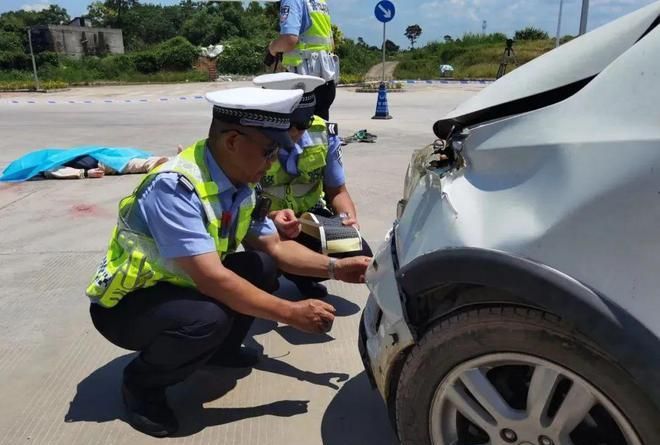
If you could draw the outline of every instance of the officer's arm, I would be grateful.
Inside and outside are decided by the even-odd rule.
[[[348,218],[344,220],[344,225],[357,225],[358,223],[356,210],[354,202],[349,193],[345,184],[338,187],[325,187],[325,191],[328,201],[337,213],[349,214]]]
[[[296,0],[282,0],[280,8],[280,36],[269,44],[269,51],[274,57],[279,53],[284,53],[293,51],[298,43],[302,25],[303,8],[305,8],[304,1]]]
[[[337,135],[337,124],[328,123],[329,145],[327,164],[324,171],[324,190],[327,200],[337,213],[347,214],[349,216],[343,220],[344,225],[350,226],[358,224],[356,210],[354,202],[350,195],[346,186],[346,181],[342,157],[341,142]]]
[[[335,310],[332,306],[324,302],[316,300],[307,300],[296,302],[290,302],[274,296],[263,291],[223,266],[216,252],[194,256],[178,258],[175,261],[194,282],[200,292],[224,304],[239,313],[284,323],[306,332],[315,333],[327,332],[332,326]]]
[[[263,251],[274,258],[281,270],[291,274],[311,277],[326,278],[330,277],[330,261],[329,257],[313,251],[293,240],[281,240],[277,233],[258,237],[250,236],[246,241],[252,248]],[[371,258],[365,257],[342,258],[336,261],[334,274],[336,279],[347,282],[358,283],[364,282],[364,275]]]
[[[274,56],[278,53],[284,53],[288,52],[293,51],[298,43],[299,39],[298,35],[285,34],[281,35],[270,43],[269,48],[270,53]]]
[[[261,290],[232,271],[224,267],[217,253],[213,252],[205,254],[176,258],[175,262],[192,280],[201,293],[226,305],[235,311],[246,315],[289,323],[291,316],[292,308],[290,303]]]

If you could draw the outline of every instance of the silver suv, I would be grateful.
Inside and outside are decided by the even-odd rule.
[[[386,401],[399,437],[404,444],[467,445],[651,445],[660,443],[660,31],[660,1],[558,48],[501,78],[435,124],[436,143],[413,154],[394,226],[375,256],[367,277],[371,293],[361,321],[360,350],[368,375]]]

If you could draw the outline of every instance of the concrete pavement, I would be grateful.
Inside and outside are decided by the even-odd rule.
[[[0,184],[0,354],[0,444],[149,444],[158,440],[137,433],[124,422],[119,391],[122,368],[134,354],[110,345],[93,329],[83,291],[106,247],[119,199],[132,191],[141,176],[120,176],[96,180],[34,181],[18,184]],[[360,362],[356,344],[359,315],[367,294],[365,286],[331,283],[329,302],[337,307],[338,317],[331,332],[322,336],[307,335],[272,322],[258,321],[247,342],[263,350],[267,358],[254,370],[205,369],[171,390],[169,397],[183,424],[179,437],[164,439],[167,444],[267,444],[280,445],[396,443],[381,398],[370,388]],[[0,169],[22,154],[38,148],[83,145],[132,146],[172,156],[178,143],[189,145],[206,134],[210,120],[210,109],[203,100],[158,101],[163,97],[192,97],[217,88],[234,87],[240,83],[84,88],[43,95],[25,94],[0,94]],[[480,88],[476,86],[411,86],[406,93],[389,95],[391,121],[371,121],[377,96],[340,88],[332,113],[343,137],[363,128],[380,136],[375,144],[352,143],[343,148],[349,188],[357,204],[363,232],[373,246],[378,244],[391,224],[411,151],[433,141],[432,123]],[[281,295],[288,297],[296,293],[285,283]]]

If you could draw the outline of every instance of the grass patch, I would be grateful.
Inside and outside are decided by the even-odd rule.
[[[0,92],[19,91],[36,91],[36,87],[34,81],[10,81],[0,80]],[[66,88],[68,85],[67,83],[58,81],[45,81],[40,83],[41,90],[50,90]]]
[[[454,78],[495,78],[504,52],[505,42],[486,38],[482,41],[473,36],[468,39],[459,42],[437,43],[431,43],[422,48],[402,53],[397,57],[400,62],[395,71],[394,76],[398,79],[441,79],[439,68],[440,64],[448,64],[454,66]],[[553,49],[555,45],[553,40],[538,40],[534,41],[520,41],[513,44],[519,66]],[[509,65],[508,71],[515,69],[517,65]]]
[[[39,70],[40,88],[45,89],[52,89],[65,88],[71,86],[82,86],[98,84],[170,83],[197,82],[203,82],[208,81],[208,74],[197,70],[177,71],[160,71],[148,74],[141,73],[133,69],[123,71],[107,72],[84,62],[74,61],[63,63],[57,66],[46,66]],[[13,70],[0,72],[0,91],[35,90],[32,72]]]

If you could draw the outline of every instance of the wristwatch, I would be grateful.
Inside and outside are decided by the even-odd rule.
[[[329,279],[334,280],[336,279],[335,274],[335,268],[337,260],[338,259],[330,257],[329,260],[328,267],[328,271]]]

